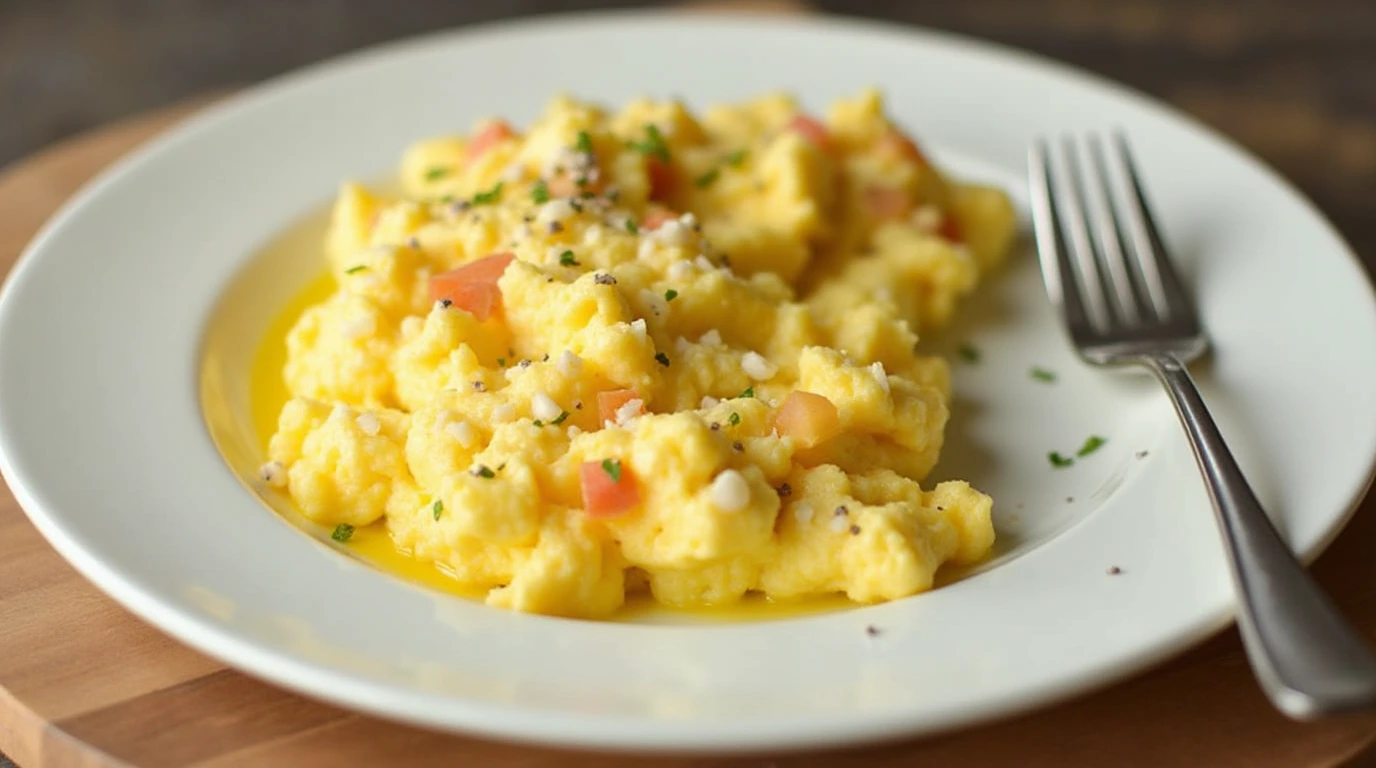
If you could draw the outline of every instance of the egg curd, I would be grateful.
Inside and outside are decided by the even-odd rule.
[[[945,361],[917,352],[918,333],[945,324],[959,300],[1004,257],[1016,228],[1011,204],[1002,191],[947,179],[887,117],[879,94],[869,89],[811,118],[786,94],[691,113],[677,101],[634,100],[618,112],[560,96],[523,132],[499,120],[484,120],[471,135],[426,139],[404,152],[398,196],[346,183],[338,195],[324,249],[336,290],[304,311],[287,335],[283,376],[290,396],[279,416],[262,477],[341,541],[381,531],[399,548],[503,609],[581,617],[607,617],[638,592],[669,606],[730,605],[749,595],[777,601],[841,594],[859,603],[893,600],[931,589],[938,567],[978,562],[994,544],[990,498],[962,482],[919,485],[937,461],[948,416],[949,376]]]

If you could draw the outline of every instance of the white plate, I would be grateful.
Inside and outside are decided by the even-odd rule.
[[[229,454],[242,439],[247,351],[276,309],[316,267],[309,254],[267,262],[253,255],[294,220],[327,201],[342,177],[386,174],[409,142],[497,112],[524,123],[559,89],[615,104],[642,93],[681,94],[696,106],[777,89],[796,90],[813,109],[872,82],[887,91],[893,113],[956,170],[1000,180],[1022,197],[1023,151],[1036,134],[1121,125],[1133,139],[1169,238],[1200,301],[1217,353],[1198,369],[1211,405],[1266,504],[1298,551],[1311,556],[1337,532],[1367,484],[1376,447],[1376,312],[1370,287],[1349,249],[1314,210],[1265,168],[1199,126],[1134,94],[1036,58],[948,36],[842,21],[616,15],[507,23],[392,45],[273,81],[197,118],[120,163],[70,202],[27,251],[0,299],[0,440],[4,475],[39,530],[89,579],[148,621],[204,652],[294,690],[411,723],[554,743],[642,749],[794,748],[935,731],[1029,708],[1118,678],[1223,628],[1231,613],[1230,585],[1201,483],[1163,394],[1148,379],[1089,370],[1074,361],[1055,323],[1026,250],[973,301],[942,345],[972,339],[985,353],[982,363],[958,366],[958,400],[941,476],[967,476],[995,496],[1003,555],[988,569],[924,596],[848,612],[763,623],[692,626],[601,624],[506,613],[411,586],[376,572],[305,535],[259,503],[224,462],[202,416],[202,394],[226,408],[213,429]],[[1052,470],[1046,451],[1074,449],[1091,432],[1109,437],[1106,447],[1069,470]],[[1054,386],[1030,379],[1032,364],[1060,372]]]

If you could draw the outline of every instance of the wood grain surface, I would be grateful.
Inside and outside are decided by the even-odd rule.
[[[8,492],[0,492],[0,749],[23,766],[106,768],[113,766],[419,766],[444,765],[521,766],[812,767],[837,765],[1056,766],[1327,766],[1351,764],[1376,740],[1376,719],[1352,718],[1305,725],[1285,720],[1271,709],[1254,683],[1235,632],[1230,630],[1152,671],[1092,695],[997,724],[917,742],[885,745],[856,751],[717,759],[665,758],[566,752],[436,734],[361,716],[288,693],[228,669],[173,642],[115,605],[67,566],[29,524]],[[121,154],[199,106],[199,101],[128,120],[62,143],[10,167],[0,178],[0,268],[7,268],[44,219],[81,183]],[[1321,583],[1369,637],[1376,638],[1376,504],[1369,498],[1347,529],[1313,567]],[[1364,182],[1346,179],[1341,184],[1354,189]],[[1376,237],[1364,242],[1376,251]]]

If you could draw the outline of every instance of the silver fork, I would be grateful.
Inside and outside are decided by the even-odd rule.
[[[1110,366],[1133,364],[1148,367],[1165,386],[1190,440],[1215,511],[1238,597],[1238,623],[1255,675],[1275,707],[1292,718],[1307,719],[1376,706],[1376,657],[1296,560],[1267,517],[1230,452],[1184,365],[1207,350],[1208,341],[1191,299],[1172,266],[1124,137],[1114,134],[1110,151],[1097,136],[1078,142],[1067,138],[1057,152],[1045,141],[1037,141],[1029,151],[1029,179],[1034,229],[1045,285],[1081,358],[1092,364]]]

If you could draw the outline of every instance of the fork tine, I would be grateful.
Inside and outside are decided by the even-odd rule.
[[[1108,191],[1107,173],[1101,143],[1096,135],[1089,135],[1085,145],[1092,170],[1085,171],[1085,196],[1098,246],[1098,252],[1102,259],[1101,266],[1106,270],[1120,316],[1129,325],[1136,325],[1141,318],[1140,306],[1124,251],[1120,228],[1114,214],[1114,206]]]
[[[1175,322],[1184,322],[1197,329],[1198,323],[1193,305],[1171,262],[1159,229],[1146,198],[1144,187],[1123,134],[1115,130],[1113,137],[1117,158],[1124,183],[1127,204],[1123,207],[1135,261],[1158,317]]]
[[[1072,138],[1065,138],[1058,164],[1053,156],[1051,179],[1052,200],[1055,204],[1057,216],[1079,278],[1088,314],[1093,324],[1100,330],[1107,330],[1112,324],[1106,291],[1100,272],[1094,243],[1090,236],[1082,202],[1084,196]]]
[[[1055,195],[1049,149],[1045,141],[1038,140],[1029,148],[1029,199],[1042,275],[1049,296],[1053,304],[1060,307],[1072,337],[1077,337],[1092,325],[1086,309],[1076,277],[1076,273],[1065,248],[1065,235],[1056,212]]]

